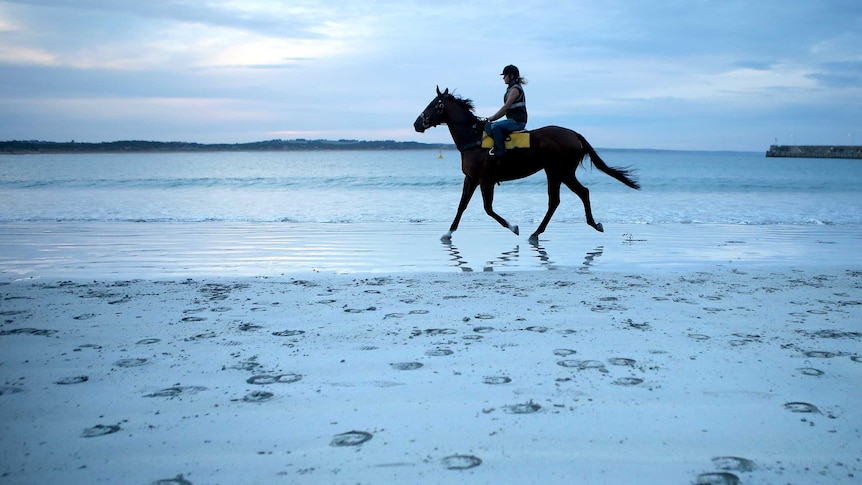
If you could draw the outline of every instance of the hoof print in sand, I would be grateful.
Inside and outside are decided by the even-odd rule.
[[[403,363],[394,363],[390,364],[393,369],[398,370],[404,371],[409,370],[415,370],[423,367],[423,364],[418,362],[405,362]]]
[[[803,355],[810,358],[835,358],[838,354],[832,352],[826,351],[808,351]]]
[[[642,384],[644,381],[643,379],[632,377],[623,377],[612,381],[612,384],[622,386],[634,386]]]
[[[248,360],[239,362],[235,364],[229,366],[225,366],[224,369],[232,369],[246,371],[255,371],[264,366],[257,362],[253,358]]]
[[[162,390],[143,396],[148,398],[163,397],[171,398],[179,396],[183,394],[194,394],[208,389],[206,387],[198,386],[179,386],[162,389]]]
[[[102,436],[110,434],[115,433],[121,430],[120,425],[97,425],[93,427],[84,430],[81,436],[85,438],[89,438]]]
[[[244,396],[242,400],[245,402],[259,403],[271,400],[274,396],[274,394],[270,392],[262,391],[254,391]]]
[[[160,339],[156,338],[149,338],[147,339],[143,339],[136,342],[137,345],[149,345],[157,343],[161,341]]]
[[[25,392],[25,388],[14,386],[2,386],[0,389],[0,396],[7,395],[16,394]]]
[[[150,485],[192,485],[192,483],[184,478],[182,474],[178,474],[175,478],[169,479],[163,479],[157,480]]]
[[[258,375],[247,379],[246,383],[257,385],[280,384],[285,384],[294,383],[302,379],[302,375],[291,373],[287,374],[277,375]]]
[[[802,374],[808,376],[813,376],[818,377],[824,375],[824,372],[818,369],[812,368],[798,368],[800,369],[796,369]]]
[[[362,431],[352,431],[340,434],[334,436],[329,446],[339,447],[352,446],[358,446],[372,439],[373,435],[370,433]]]
[[[453,354],[454,352],[452,350],[443,348],[445,349],[437,349],[426,351],[425,355],[430,356],[448,356]]]
[[[598,370],[599,372],[606,373],[608,372],[603,362],[594,360],[588,360],[579,362],[578,366],[577,366],[579,370],[590,370],[588,369]]]
[[[452,335],[456,334],[458,330],[446,328],[435,328],[431,329],[422,330],[416,329],[411,332],[411,337],[417,337],[423,335],[429,336]]]
[[[715,457],[711,460],[717,469],[728,471],[751,472],[756,468],[754,462],[748,459],[734,456],[725,456],[721,457]]]
[[[791,412],[798,413],[820,413],[820,410],[815,406],[811,404],[802,402],[789,402],[784,404],[784,408]]]
[[[349,313],[354,313],[354,314],[366,312],[376,311],[377,309],[376,307],[372,306],[364,309],[348,308],[344,310],[344,312]]]
[[[490,376],[484,378],[483,381],[484,384],[493,385],[498,385],[507,384],[513,381],[511,378],[506,376]]]
[[[302,335],[306,332],[305,331],[299,330],[283,330],[285,331],[273,332],[274,337],[275,336],[284,337],[290,337]]]
[[[464,470],[473,468],[481,465],[482,461],[480,458],[472,455],[453,455],[443,458],[442,462],[444,467],[449,470]]]
[[[69,385],[81,383],[88,381],[88,376],[76,376],[72,377],[67,377],[59,380],[55,382],[55,384],[62,385]]]
[[[503,409],[505,413],[512,414],[530,414],[535,413],[541,410],[541,406],[531,401],[524,403],[504,406]]]
[[[42,329],[30,328],[19,328],[17,329],[0,331],[0,336],[17,335],[23,335],[50,336],[58,332],[55,330]]]
[[[738,485],[740,482],[739,478],[734,474],[726,472],[717,472],[713,473],[704,473],[699,475],[693,485]]]
[[[562,357],[566,357],[572,355],[576,353],[576,350],[568,349],[555,349],[553,352],[554,355]]]
[[[135,367],[139,367],[145,365],[149,362],[147,358],[129,358],[125,359],[120,359],[113,364],[118,367],[129,368]]]
[[[628,366],[633,367],[636,362],[634,359],[626,358],[612,358],[608,360],[609,365],[620,366]]]
[[[529,326],[531,327],[526,327],[526,329],[525,330],[538,333],[546,333],[549,329],[548,327],[540,326]]]

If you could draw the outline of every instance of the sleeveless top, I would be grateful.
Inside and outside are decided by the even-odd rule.
[[[523,88],[520,84],[513,84],[508,87],[504,96],[504,104],[508,97],[510,89],[518,88],[520,94],[515,103],[507,110],[506,115],[507,118],[517,122],[526,124],[528,119],[525,96]]]

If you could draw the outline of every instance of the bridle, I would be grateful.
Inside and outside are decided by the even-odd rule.
[[[453,95],[446,93],[438,96],[437,101],[430,119],[440,120],[435,123],[431,123],[425,111],[421,113],[420,117],[422,120],[423,125],[426,129],[438,126],[444,123],[442,119],[445,108],[445,100]]]
[[[447,93],[443,93],[439,95],[431,115],[429,117],[424,110],[420,115],[423,125],[426,129],[438,126],[444,123],[448,125],[459,124],[472,125],[472,132],[477,136],[477,140],[464,145],[456,146],[457,149],[462,152],[472,148],[476,148],[481,146],[481,136],[482,127],[488,120],[477,118],[473,121],[449,122],[442,120],[445,107],[445,101],[454,95]],[[438,120],[436,123],[431,123],[431,119]]]

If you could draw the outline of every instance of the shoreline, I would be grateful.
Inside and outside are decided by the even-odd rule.
[[[446,225],[425,223],[407,224],[385,223],[343,224],[235,223],[32,222],[0,223],[0,278],[60,278],[91,277],[120,279],[192,276],[270,276],[323,273],[393,273],[569,270],[590,272],[603,271],[661,272],[721,268],[779,267],[862,267],[862,227],[818,225],[799,226],[775,225],[668,224],[664,225],[616,224],[606,226],[606,233],[598,233],[581,224],[556,224],[535,245],[528,242],[525,235],[516,236],[490,222],[470,225],[457,231],[449,243],[439,241]]]

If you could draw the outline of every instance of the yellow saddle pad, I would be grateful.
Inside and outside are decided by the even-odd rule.
[[[522,148],[530,148],[530,135],[529,131],[517,131],[519,132],[514,132],[508,135],[505,141],[505,149]],[[484,132],[481,146],[484,148],[493,148],[493,139]]]

